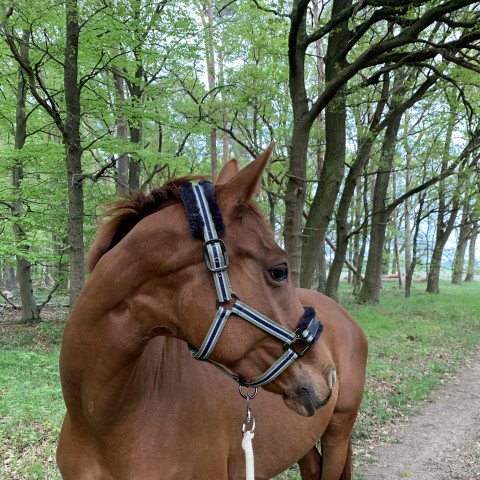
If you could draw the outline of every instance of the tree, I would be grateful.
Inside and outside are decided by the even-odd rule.
[[[80,132],[81,110],[80,96],[88,81],[96,76],[104,59],[104,54],[100,53],[98,63],[93,66],[91,71],[80,78],[78,60],[79,50],[80,22],[78,0],[67,0],[63,8],[65,17],[65,39],[63,61],[55,57],[59,52],[58,45],[51,46],[47,31],[40,32],[34,27],[35,19],[29,20],[30,11],[26,10],[26,22],[30,21],[29,27],[32,39],[38,34],[46,36],[45,43],[46,49],[35,63],[21,55],[20,50],[21,40],[7,22],[3,22],[3,34],[13,56],[27,76],[30,93],[51,118],[60,132],[65,150],[65,163],[67,175],[68,203],[67,238],[70,262],[70,305],[72,309],[84,281],[84,213],[82,156],[85,149],[82,145]],[[60,104],[57,92],[58,85],[47,85],[42,70],[46,59],[53,60],[62,66],[65,106]],[[21,14],[23,6],[17,4],[16,7]]]
[[[469,241],[468,260],[467,272],[465,280],[467,282],[473,281],[475,273],[475,260],[476,242],[478,234],[478,221],[476,221],[473,227],[473,231]]]
[[[17,266],[17,274],[21,298],[22,318],[22,322],[27,323],[36,323],[40,321],[40,312],[37,306],[32,284],[31,267],[31,263],[28,258],[28,252],[30,248],[24,229],[20,221],[13,222],[13,230],[18,251],[16,256]],[[25,144],[27,132],[26,95],[26,86],[25,75],[21,68],[19,71],[19,77],[17,89],[17,95],[15,129],[15,150],[21,150]],[[26,213],[22,199],[22,182],[24,178],[23,168],[21,159],[17,159],[12,171],[12,184],[17,197],[12,204],[12,215],[17,219]],[[22,35],[22,40],[19,51],[24,61],[28,62],[29,52],[29,45],[30,31],[24,28]]]
[[[467,189],[466,196],[462,209],[462,216],[458,234],[457,244],[453,263],[452,278],[451,280],[453,284],[461,285],[464,274],[465,255],[469,241],[474,233],[476,219],[475,216],[475,205],[470,203],[472,198]]]
[[[368,82],[375,83],[383,73],[406,65],[423,63],[441,53],[448,61],[469,66],[469,62],[464,58],[461,48],[467,48],[480,37],[479,32],[471,31],[479,14],[473,12],[467,22],[457,22],[454,18],[454,13],[475,3],[471,1],[448,1],[430,6],[417,6],[416,2],[400,1],[394,6],[386,3],[380,7],[372,7],[368,1],[355,3],[341,0],[333,1],[330,19],[312,33],[307,32],[306,13],[309,3],[305,0],[294,0],[290,14],[289,48],[288,52],[290,77],[289,81],[293,113],[293,124],[289,171],[285,203],[285,244],[290,256],[293,274],[299,278],[301,261],[308,265],[316,265],[314,259],[318,252],[315,248],[307,249],[308,253],[301,258],[302,242],[302,214],[306,188],[306,159],[311,126],[317,117],[352,78],[362,70],[376,68],[368,77]],[[333,37],[341,34],[343,42],[337,44],[334,56],[338,61],[336,69],[328,79],[322,93],[310,102],[306,85],[306,53],[309,45],[326,36]],[[338,190],[337,174],[332,175],[328,172],[339,172],[343,167],[332,157],[332,165],[324,164],[319,185],[333,184],[332,189],[328,188],[328,196],[320,187],[318,195],[326,195],[325,200],[316,211],[321,211],[324,219],[331,215]],[[325,228],[324,223],[319,222],[304,232],[306,236],[314,235],[312,243]],[[454,41],[445,33],[453,28],[458,28],[458,36]],[[353,61],[342,64],[341,58],[345,59],[355,49],[356,54]],[[377,34],[375,41],[366,40],[366,33]],[[439,30],[444,33],[437,39],[431,35]],[[347,19],[356,28],[347,31]],[[436,66],[427,64],[428,69]],[[310,283],[308,277],[304,284]]]
[[[397,140],[397,135],[400,127],[400,123],[403,112],[398,109],[398,102],[394,100],[392,104],[392,109],[395,113],[389,117],[386,127],[375,183],[372,206],[372,214],[369,249],[364,282],[357,298],[359,303],[374,302],[378,301],[381,286],[382,256],[386,230],[389,218],[389,213],[386,207],[387,194]],[[402,74],[398,73],[394,86],[395,95],[401,98],[405,95],[404,85],[406,78]]]

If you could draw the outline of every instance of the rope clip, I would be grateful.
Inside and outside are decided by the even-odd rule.
[[[251,412],[251,400],[256,396],[258,392],[258,388],[256,386],[252,395],[247,394],[249,393],[244,393],[242,389],[244,387],[241,385],[239,385],[239,393],[247,402],[246,418],[245,419],[242,426],[242,434],[244,437],[246,433],[249,432],[253,435],[255,428],[255,420]]]

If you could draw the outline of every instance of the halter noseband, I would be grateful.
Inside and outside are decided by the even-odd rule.
[[[211,362],[239,384],[249,387],[260,387],[273,380],[277,377],[297,359],[302,358],[317,341],[323,329],[323,324],[315,317],[315,310],[311,307],[305,307],[304,315],[299,320],[295,332],[291,331],[240,301],[232,290],[227,271],[228,263],[228,256],[224,242],[218,237],[222,235],[224,228],[223,220],[215,198],[215,189],[211,182],[203,180],[193,186],[189,181],[180,186],[180,196],[186,212],[191,232],[193,236],[204,240],[203,250],[206,266],[212,273],[217,296],[218,309],[204,340],[198,350],[189,345],[190,353],[194,359]],[[284,343],[285,353],[278,358],[263,374],[250,382],[244,382],[239,377],[224,366],[214,361],[209,358],[231,314],[235,314],[278,339]],[[234,298],[234,303],[230,309],[221,306]]]

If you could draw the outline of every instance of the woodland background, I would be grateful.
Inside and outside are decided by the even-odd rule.
[[[427,292],[438,293],[441,275],[457,284],[474,279],[479,263],[475,256],[480,210],[479,166],[480,142],[480,2],[464,0],[324,0],[202,0],[198,1],[100,0],[0,1],[0,302],[12,309],[22,306],[22,322],[38,323],[43,305],[55,301],[72,306],[85,279],[84,255],[93,238],[103,203],[141,188],[148,191],[173,176],[216,173],[233,154],[245,165],[274,139],[277,145],[264,179],[259,201],[280,244],[286,248],[297,283],[337,298],[340,280],[347,276],[358,303],[378,303],[384,279],[393,277],[409,296],[413,279],[425,279]]]

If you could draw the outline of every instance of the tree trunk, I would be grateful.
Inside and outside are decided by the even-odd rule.
[[[398,235],[395,231],[394,236],[394,264],[393,264],[396,268],[398,275],[398,281],[399,287],[400,289],[403,285],[402,276],[402,272],[400,260],[400,255],[398,237]]]
[[[205,4],[200,5],[199,9],[201,19],[205,34],[204,40],[205,44],[205,54],[207,73],[208,88],[210,93],[210,97],[213,103],[215,96],[215,49],[213,33],[213,5],[212,0],[207,0]],[[212,179],[215,180],[217,175],[218,166],[217,151],[217,129],[213,125],[210,130],[209,139],[208,141],[210,149],[211,173]]]
[[[416,214],[415,219],[414,228],[413,239],[411,247],[412,249],[412,253],[410,262],[406,265],[405,284],[405,298],[409,297],[411,293],[411,288],[413,277],[414,271],[418,260],[417,256],[418,248],[418,238],[420,230],[420,226],[422,218],[423,207],[425,198],[425,194],[421,194],[419,199],[419,203]]]
[[[326,106],[325,119],[325,132],[326,138],[325,157],[317,188],[304,230],[304,238],[301,263],[301,273],[300,286],[310,288],[314,280],[315,270],[319,260],[319,248],[324,246],[328,227],[343,178],[346,150],[346,92],[344,86],[337,91],[334,99]],[[350,37],[348,22],[342,22],[337,29],[329,35],[325,63],[325,81],[327,85],[346,65],[346,57],[339,55],[339,45],[344,45]],[[351,0],[334,0],[332,7],[332,17],[345,8],[351,5]]]
[[[405,272],[412,271],[411,273],[413,276],[412,261],[411,229],[410,218],[411,213],[410,208],[410,200],[408,197],[404,203],[404,238]],[[412,180],[411,162],[412,158],[412,150],[408,142],[409,111],[405,112],[405,124],[403,140],[403,145],[406,157],[405,176],[405,191],[409,190],[411,186]],[[407,287],[405,284],[405,297],[410,295],[410,284],[409,287],[409,293],[407,294]],[[411,285],[412,276],[409,280]],[[407,282],[407,277],[404,281]]]
[[[466,282],[470,282],[474,280],[475,270],[475,258],[477,234],[478,230],[478,226],[476,223],[473,228],[474,233],[471,236],[469,242],[469,254],[468,261],[467,274],[465,280]]]
[[[366,164],[370,154],[374,139],[369,136],[360,146],[356,157],[350,168],[349,172],[347,176],[335,218],[336,222],[336,249],[334,258],[330,267],[325,289],[325,294],[334,299],[337,299],[338,291],[338,287],[348,244],[348,236],[350,228],[348,221],[348,213],[357,182],[359,176]]]
[[[384,245],[384,249],[382,257],[382,268],[381,275],[388,275],[390,271],[389,269],[391,257],[391,244],[392,240],[391,229],[387,224],[385,239],[383,243]]]
[[[118,96],[117,131],[118,137],[128,141],[128,132],[127,123],[122,112],[122,109],[126,101],[124,80],[121,76],[116,68],[112,69],[115,87]],[[117,161],[117,166],[116,191],[117,195],[129,195],[129,158],[127,154],[122,154]]]
[[[70,258],[70,308],[72,309],[83,285],[85,273],[84,266],[83,223],[84,213],[82,167],[81,162],[83,152],[80,139],[80,91],[78,81],[78,68],[79,14],[77,0],[66,0],[66,36],[64,74],[64,82],[66,109],[64,140],[66,151],[67,180],[68,184],[68,239]]]
[[[317,179],[319,180],[322,172],[325,158],[325,154],[323,140],[325,133],[323,112],[320,112],[316,120],[318,138],[317,153]],[[324,292],[326,287],[327,277],[327,268],[325,243],[318,245],[318,255],[317,278],[318,276],[317,289],[320,292]],[[317,40],[315,44],[317,79],[317,90],[319,96],[323,92],[325,81],[325,66],[323,56],[321,40]],[[319,29],[320,20],[319,15],[318,0],[312,0],[312,8],[314,27]]]
[[[449,236],[453,230],[455,219],[459,208],[458,199],[455,194],[452,203],[450,217],[446,220],[447,205],[445,195],[445,181],[443,180],[439,183],[438,200],[438,205],[439,203],[436,225],[435,243],[432,252],[427,278],[427,284],[426,291],[429,293],[439,293],[439,282],[440,278],[441,262],[444,248]],[[447,167],[450,156],[450,149],[454,126],[453,115],[449,122],[446,134],[441,170],[443,172]]]
[[[290,270],[297,284],[299,283],[300,275],[302,248],[302,234],[303,220],[302,215],[305,198],[305,192],[306,184],[305,180],[306,174],[306,162],[309,132],[311,125],[309,122],[298,120],[294,124],[294,128],[292,136],[292,141],[288,182],[285,197],[285,215],[284,230],[285,248],[289,255]]]
[[[289,90],[292,104],[293,116],[293,128],[291,140],[289,168],[285,198],[285,213],[284,230],[285,248],[289,255],[290,270],[297,286],[300,280],[302,245],[303,213],[306,190],[306,164],[309,135],[314,119],[309,115],[307,94],[305,84],[305,55],[306,47],[298,41],[306,34],[306,23],[305,12],[301,15],[295,18],[292,14],[288,42],[289,78]],[[292,13],[302,9],[300,2],[296,0],[292,8]]]
[[[223,128],[222,137],[222,161],[224,166],[228,162],[229,158],[229,137],[227,131],[227,123],[226,102],[224,96],[224,91],[222,88],[221,92],[222,110],[222,124]],[[222,46],[219,50],[219,81],[221,86],[225,86],[224,69],[224,51]]]
[[[24,231],[20,222],[15,221],[13,224],[13,231],[15,238],[16,247],[19,252],[16,256],[16,260],[17,278],[20,292],[22,311],[22,323],[38,323],[40,320],[40,313],[38,309],[33,291],[31,271],[31,264],[28,259],[28,253],[30,248]],[[15,138],[15,149],[21,150],[25,144],[26,134],[27,117],[25,112],[26,94],[26,83],[23,70],[20,67],[17,92]],[[12,185],[16,199],[13,203],[12,210],[13,217],[20,220],[24,213],[24,206],[22,200],[21,185],[24,175],[21,159],[17,159],[12,171]],[[25,29],[22,36],[22,42],[20,45],[20,53],[23,59],[28,63],[30,31]]]
[[[321,39],[315,42],[316,63],[317,77],[317,87],[318,95],[321,95],[324,89],[325,79],[325,66],[323,56]],[[324,132],[324,120],[323,112],[320,112],[317,118],[317,131],[318,135],[317,158],[317,178],[320,178],[321,172],[323,168],[325,154],[322,139]],[[319,28],[319,13],[318,0],[312,0],[312,9],[314,25],[315,28]]]
[[[471,230],[472,226],[469,220],[469,215],[468,206],[464,205],[462,212],[462,221],[459,230],[459,234],[454,259],[451,283],[461,285],[463,279],[465,255],[469,239],[472,232]]]
[[[134,157],[130,159],[129,164],[129,180],[128,178],[129,191],[132,192],[136,191],[140,189],[140,184],[141,166],[139,160]],[[141,128],[140,120],[136,119],[138,120],[133,120],[130,124],[130,141],[136,145],[140,146],[142,129]],[[135,104],[140,104],[142,94],[139,88],[133,90],[137,91],[138,96],[136,96],[132,99]]]
[[[355,235],[353,247],[353,260],[356,270],[353,280],[353,294],[356,296],[360,290],[362,279],[361,271],[363,262],[363,257],[360,257],[362,247],[363,249],[365,243],[364,239],[366,236],[366,229],[365,225],[361,230],[362,214],[362,188],[360,182],[357,183],[355,198],[355,204],[354,208],[355,212],[355,229],[358,233]],[[362,246],[360,246],[360,241],[363,237]]]
[[[390,117],[386,128],[384,141],[382,146],[381,159],[379,165],[379,170],[376,177],[372,206],[372,219],[369,249],[365,274],[365,278],[357,299],[358,303],[378,303],[381,286],[382,260],[382,256],[384,249],[385,234],[389,217],[389,213],[386,209],[386,203],[390,174],[391,172],[399,127],[402,114],[398,113]]]

